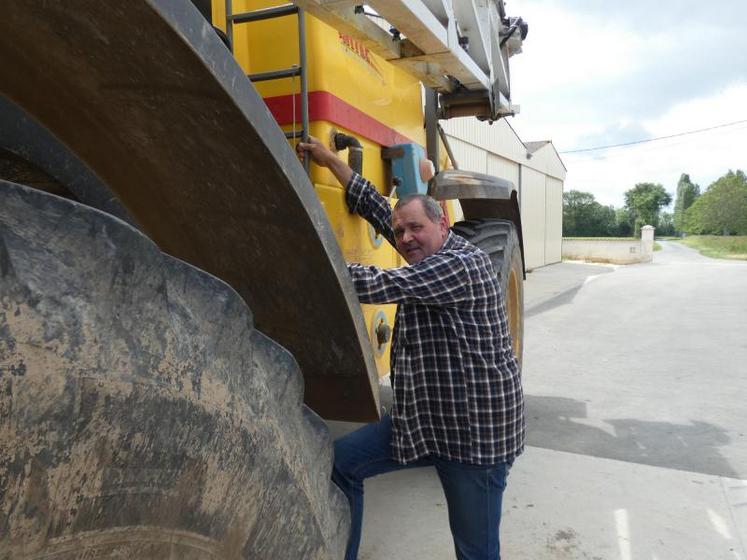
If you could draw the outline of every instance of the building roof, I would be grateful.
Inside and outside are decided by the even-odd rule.
[[[546,145],[552,141],[548,140],[545,140],[543,141],[538,141],[524,142],[526,148],[529,153],[533,153]]]
[[[526,146],[528,154],[533,154],[544,148],[549,145],[552,149],[554,156],[551,158],[558,161],[563,168],[563,170],[567,172],[567,169],[563,161],[553,143],[552,140],[544,140],[546,141],[541,141],[525,142],[524,145]]]
[[[516,163],[552,176],[561,180],[565,180],[567,169],[551,140],[528,142],[522,141],[507,119],[500,119],[491,126],[486,123],[470,117],[440,121],[447,135],[502,157]]]

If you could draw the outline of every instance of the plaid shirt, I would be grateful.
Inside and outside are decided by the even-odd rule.
[[[524,403],[518,363],[513,353],[505,309],[496,275],[487,254],[451,231],[440,251],[413,265],[392,269],[354,264],[347,265],[359,298],[362,303],[398,303],[391,348],[391,376],[394,398],[391,414],[393,427],[392,457],[404,465],[429,455],[470,464],[489,465],[512,460],[523,451],[525,436]],[[346,200],[350,210],[361,215],[394,246],[395,241],[391,223],[392,212],[389,203],[363,178],[355,174],[347,186]]]

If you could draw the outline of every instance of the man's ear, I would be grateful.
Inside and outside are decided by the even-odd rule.
[[[439,224],[442,233],[444,234],[444,238],[448,235],[449,227],[448,218],[445,214],[440,217]]]

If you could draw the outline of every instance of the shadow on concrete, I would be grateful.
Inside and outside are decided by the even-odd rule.
[[[719,451],[719,447],[731,443],[731,439],[724,430],[715,425],[704,422],[694,421],[688,424],[644,421],[629,418],[592,420],[588,418],[586,402],[568,398],[525,395],[528,430],[527,444],[536,447],[668,468],[741,479],[747,478],[747,472],[737,472]],[[337,438],[363,425],[358,423],[328,422],[333,437]],[[381,398],[382,405],[388,409],[391,405],[392,396],[390,387],[382,387]]]
[[[525,319],[548,311],[557,307],[571,303],[584,284],[581,284],[564,291],[543,302],[525,309],[524,313]]]
[[[614,267],[577,263],[561,262],[534,270],[528,275],[525,284],[525,317],[529,317],[543,313],[559,306],[571,303],[578,293],[589,279],[614,272]]]
[[[526,395],[526,403],[529,445],[543,448],[700,473],[735,478],[746,478],[747,473],[737,473],[719,451],[719,447],[729,444],[731,440],[725,431],[716,425],[697,421],[686,424],[644,421],[628,418],[589,420],[585,402],[567,398]]]

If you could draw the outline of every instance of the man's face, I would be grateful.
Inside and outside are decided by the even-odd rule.
[[[409,264],[415,264],[438,251],[442,246],[448,234],[448,227],[447,218],[443,215],[436,224],[429,219],[420,200],[414,200],[397,209],[392,215],[392,225],[394,232],[397,249]]]

